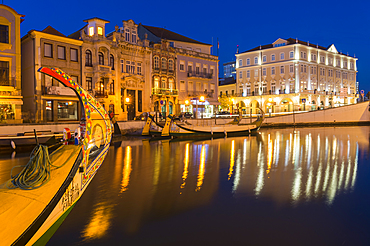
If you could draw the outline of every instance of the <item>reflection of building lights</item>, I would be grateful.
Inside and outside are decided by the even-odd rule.
[[[205,145],[203,145],[201,151],[200,162],[198,175],[196,191],[199,191],[201,188],[204,180],[205,166]]]
[[[184,166],[183,174],[182,176],[183,182],[181,186],[181,189],[185,187],[186,181],[188,174],[189,157],[189,143],[187,143],[185,147],[185,151]]]
[[[127,146],[126,149],[124,161],[124,166],[122,176],[121,189],[121,193],[127,190],[128,188],[130,177],[131,169],[132,171],[131,165],[132,161],[131,150],[131,146]]]
[[[235,143],[235,140],[232,140],[231,144],[230,157],[230,164],[228,176],[228,180],[230,180],[231,177],[233,172],[234,163],[234,159],[235,145],[234,147]]]

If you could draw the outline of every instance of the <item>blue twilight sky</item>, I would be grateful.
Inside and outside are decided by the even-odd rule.
[[[132,19],[137,23],[164,28],[205,43],[214,44],[214,50],[213,54],[217,56],[217,38],[219,42],[220,77],[222,77],[222,64],[235,59],[236,46],[238,45],[241,52],[261,45],[273,43],[277,38],[296,38],[326,47],[334,43],[338,51],[358,57],[358,75],[357,79],[360,83],[360,88],[370,92],[370,51],[369,46],[370,0],[357,0],[347,1],[341,0],[279,1],[237,1],[233,0],[227,1],[214,0],[198,1],[191,0],[185,1],[170,1],[166,0],[152,1],[143,0],[139,1],[115,1],[111,0],[99,1],[94,0],[86,1],[75,0],[53,1],[40,0],[36,1],[22,0],[1,0],[4,4],[11,7],[20,14],[25,15],[25,20],[21,25],[21,36],[25,35],[30,29],[41,30],[49,25],[66,35],[73,33],[86,24],[82,21],[95,16],[110,21],[106,28],[107,32],[113,31],[115,25],[122,26],[122,20]]]

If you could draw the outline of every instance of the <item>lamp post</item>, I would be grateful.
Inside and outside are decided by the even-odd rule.
[[[200,96],[199,101],[201,102],[205,102],[205,97],[204,96]],[[201,118],[203,118],[203,112],[201,115]]]
[[[129,110],[130,98],[128,97],[125,98],[125,103],[127,107],[126,109],[127,111],[127,122],[129,119]]]

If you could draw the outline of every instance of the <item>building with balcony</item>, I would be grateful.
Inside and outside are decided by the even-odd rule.
[[[258,106],[271,113],[314,110],[348,104],[356,102],[356,77],[357,69],[356,64],[357,58],[338,52],[334,44],[325,47],[291,38],[287,39],[280,38],[271,44],[260,46],[242,53],[236,54],[236,70],[237,80],[236,87],[237,93],[236,102],[243,101],[245,104],[244,110],[248,112],[258,113]]]
[[[153,47],[153,57],[158,51],[163,53],[165,47],[171,54],[175,53],[174,66],[174,75],[167,76],[168,82],[161,84],[161,81],[157,84],[154,76],[152,83],[153,93],[167,91],[172,95],[157,95],[152,98],[154,106],[158,99],[162,106],[161,111],[166,110],[165,114],[171,113],[190,112],[199,117],[210,117],[215,113],[218,103],[217,97],[218,95],[218,57],[211,55],[211,49],[212,45],[203,43],[162,28],[143,25],[139,25],[139,36],[143,38],[146,34]],[[169,81],[173,78],[175,81],[175,87],[170,87],[172,83]],[[164,101],[168,102],[168,108],[163,106]],[[170,67],[170,63],[168,63],[168,72],[173,70]],[[171,110],[171,103],[175,103]],[[157,66],[153,63],[153,69]],[[200,100],[201,97],[205,99],[204,101]],[[160,63],[159,67],[163,66]],[[173,58],[169,58],[171,61]]]
[[[99,18],[92,18],[83,21],[88,23],[82,28],[69,36],[74,39],[83,41],[82,48],[82,67],[81,71],[82,81],[82,86],[85,88],[101,102],[107,110],[115,114],[117,120],[131,120],[142,112],[150,111],[150,102],[151,88],[146,84],[150,84],[151,60],[151,51],[148,47],[150,42],[146,40],[139,40],[137,26],[132,20],[124,21],[122,27],[116,26],[114,31],[106,34],[105,25],[110,22]]]
[[[21,39],[22,53],[22,91],[24,99],[23,113],[25,121],[32,122],[72,122],[79,121],[81,116],[80,114],[81,110],[78,99],[72,89],[65,87],[58,81],[36,71],[42,66],[59,68],[71,76],[74,81],[81,83],[81,51],[82,41],[69,38],[52,27],[48,26],[42,31],[31,30]]]
[[[24,16],[19,14],[14,10],[6,5],[0,4],[0,124],[8,124],[21,123],[23,122],[21,111],[23,103],[23,99],[21,91],[21,49],[20,26]]]

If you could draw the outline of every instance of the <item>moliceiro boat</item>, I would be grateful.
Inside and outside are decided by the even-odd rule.
[[[241,117],[237,117],[232,121],[225,124],[206,126],[193,125],[189,123],[185,122],[177,122],[173,121],[173,115],[170,114],[166,119],[165,125],[161,128],[157,127],[157,123],[154,122],[153,116],[149,116],[145,125],[142,132],[142,136],[149,136],[157,138],[203,138],[235,136],[240,136],[252,134],[256,133],[260,128],[264,120],[264,113],[262,109],[260,109],[261,113],[254,122],[247,124],[241,124]],[[158,129],[153,129],[153,124]]]
[[[45,245],[69,213],[84,192],[104,160],[111,142],[113,126],[107,113],[99,102],[60,69],[41,67],[38,71],[57,80],[65,86],[71,88],[76,94],[83,110],[81,123],[72,145],[68,140],[56,150],[49,154],[47,147],[39,145],[35,148],[28,163],[21,171],[15,175],[12,169],[11,179],[0,185],[0,245]]]

